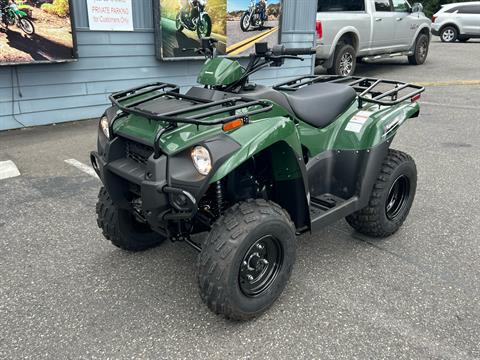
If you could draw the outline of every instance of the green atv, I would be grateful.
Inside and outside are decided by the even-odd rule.
[[[319,230],[343,217],[357,232],[374,237],[385,237],[395,233],[406,219],[415,196],[417,175],[415,163],[409,155],[389,148],[399,127],[408,119],[419,115],[418,101],[423,88],[415,85],[380,79],[330,76],[306,76],[271,87],[260,86],[248,81],[250,75],[263,68],[281,66],[286,59],[304,59],[298,55],[314,54],[315,49],[285,49],[282,45],[269,50],[266,44],[258,44],[245,69],[235,60],[215,57],[215,40],[203,39],[201,53],[206,55],[207,60],[198,78],[201,87],[193,87],[182,95],[177,85],[157,82],[110,95],[111,105],[99,122],[98,151],[91,154],[91,163],[105,186],[100,190],[97,207],[98,223],[105,237],[118,247],[131,251],[145,250],[160,244],[166,239],[186,242],[199,251],[197,266],[201,297],[210,309],[231,319],[245,320],[260,314],[270,307],[286,286],[294,264],[298,234]],[[208,232],[203,241],[191,235]]]

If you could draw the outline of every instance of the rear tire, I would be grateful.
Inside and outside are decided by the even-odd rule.
[[[441,41],[444,42],[451,43],[456,41],[458,37],[458,32],[456,28],[452,26],[446,26],[441,30],[440,35]]]
[[[176,28],[178,32],[182,32],[184,28],[184,26],[183,26],[180,18],[181,14],[179,14],[181,13],[177,14],[176,21]]]
[[[425,62],[428,55],[429,45],[429,36],[425,34],[420,34],[417,39],[415,43],[414,54],[410,56],[408,56],[408,60],[411,65],[421,65]]]
[[[197,263],[200,294],[202,299],[212,311],[233,320],[247,320],[259,315],[268,309],[280,295],[288,282],[295,259],[296,245],[295,228],[287,212],[274,203],[258,199],[239,203],[230,208],[214,225],[204,243]]]
[[[389,150],[388,154],[382,165],[380,173],[376,181],[367,206],[361,210],[350,215],[346,219],[350,226],[360,233],[369,236],[382,238],[389,236],[396,232],[402,225],[408,215],[415,196],[417,179],[417,172],[414,160],[408,155],[402,152],[395,150]]]
[[[138,222],[127,210],[119,209],[114,205],[106,189],[102,187],[99,192],[97,206],[96,204],[97,222],[98,226],[102,229],[103,234],[106,239],[110,240],[112,244],[124,250],[136,252],[145,250],[157,246],[163,242],[164,238],[160,235],[152,231],[148,225]]]
[[[356,66],[356,52],[353,46],[345,43],[341,43],[337,45],[334,56],[332,68],[327,69],[327,73],[333,75],[346,76],[350,76],[354,74]]]

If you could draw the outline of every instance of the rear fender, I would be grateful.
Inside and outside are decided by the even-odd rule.
[[[418,116],[420,111],[418,103],[409,103],[405,102],[397,105],[385,107],[375,105],[356,111],[341,124],[341,129],[335,137],[329,147],[330,149],[357,150],[361,150],[370,149],[394,137],[400,127],[404,124],[407,119]]]

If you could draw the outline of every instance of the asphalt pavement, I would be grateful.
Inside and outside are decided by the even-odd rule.
[[[431,82],[422,98],[421,117],[407,121],[399,133],[392,147],[408,152],[415,158],[419,173],[417,194],[410,216],[399,232],[386,240],[374,240],[355,233],[343,220],[317,233],[299,237],[297,261],[288,287],[273,307],[257,320],[243,323],[231,322],[212,314],[199,299],[194,267],[197,253],[187,245],[166,243],[150,251],[132,254],[117,250],[105,240],[96,225],[95,204],[100,181],[64,161],[71,158],[88,165],[89,151],[95,148],[96,120],[0,133],[0,161],[13,160],[22,176],[0,180],[0,270],[0,359],[46,358],[258,359],[480,359],[480,195],[478,181],[480,170],[480,72],[478,68],[480,41],[463,44],[443,44],[434,41],[426,65],[411,66],[403,59],[385,61],[381,64],[360,64],[357,74],[420,82]],[[457,85],[461,80],[470,80],[469,85]],[[437,86],[443,81],[453,85]]]

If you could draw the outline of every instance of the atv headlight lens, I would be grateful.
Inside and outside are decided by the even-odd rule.
[[[106,137],[108,139],[110,139],[110,135],[109,124],[108,120],[106,116],[103,116],[100,121],[100,127],[103,133]]]
[[[205,176],[208,175],[212,168],[210,152],[204,147],[202,146],[197,146],[192,149],[191,156],[195,167],[200,174]]]

